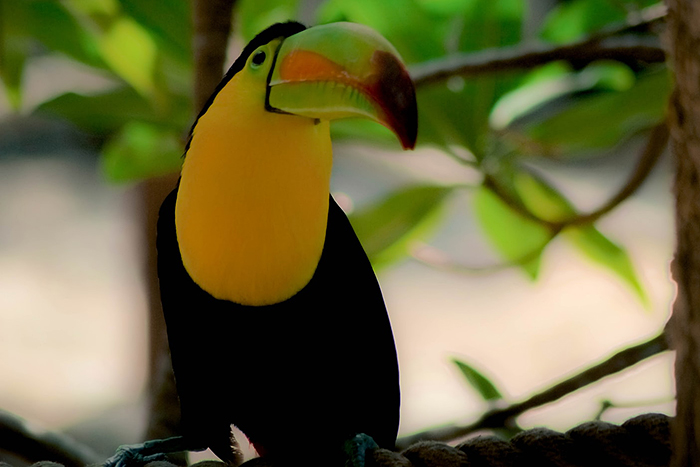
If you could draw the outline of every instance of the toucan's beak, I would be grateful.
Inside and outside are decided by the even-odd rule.
[[[417,131],[417,110],[414,86],[406,69],[394,47],[379,34],[368,27],[352,23],[332,23],[310,28],[285,39],[279,48],[274,66],[269,78],[267,104],[269,109],[317,119],[333,119],[359,116],[371,119],[387,127],[395,133],[405,149],[414,148]]]

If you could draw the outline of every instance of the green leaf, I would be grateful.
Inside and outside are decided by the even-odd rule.
[[[140,24],[128,17],[122,16],[113,22],[109,28],[100,39],[99,47],[103,58],[113,71],[143,95],[151,98],[156,91],[154,78],[156,69],[157,47],[152,37]]]
[[[654,125],[664,117],[671,89],[671,82],[668,70],[664,68],[640,77],[631,88],[618,92],[603,92],[573,100],[572,104],[553,115],[549,114],[544,120],[530,122],[524,125],[524,133],[550,152],[561,154],[574,154],[586,151],[600,150],[612,147],[633,134]]]
[[[571,42],[593,32],[609,23],[625,20],[626,12],[619,3],[608,0],[573,0],[561,3],[548,15],[541,32],[541,37],[546,40],[557,43]]]
[[[328,0],[318,9],[318,23],[326,23],[340,21],[349,21],[364,24],[371,27],[379,32],[396,47],[406,63],[414,63],[443,55],[445,51],[445,43],[446,35],[451,31],[450,24],[450,18],[434,14],[430,14],[415,2],[403,0]]]
[[[632,70],[622,63],[611,61],[596,61],[579,72],[574,72],[564,62],[554,62],[534,70],[524,77],[519,86],[507,93],[499,99],[490,116],[491,124],[495,129],[503,129],[516,120],[540,108],[546,104],[560,97],[577,93],[595,90],[618,91],[626,91],[634,85],[636,79]]]
[[[270,25],[275,23],[288,21],[297,18],[298,4],[300,0],[238,0],[236,15],[240,18],[238,23],[243,40],[247,43],[258,33]]]
[[[475,216],[488,239],[500,255],[507,261],[521,267],[532,280],[537,279],[541,260],[541,255],[544,249],[552,239],[552,235],[546,227],[522,214],[507,204],[487,187],[482,186],[476,192],[473,198]]]
[[[47,49],[62,53],[89,66],[99,68],[105,68],[105,64],[100,56],[97,35],[89,30],[60,2],[49,0],[33,0],[18,3],[22,4],[22,20],[24,24],[24,32],[30,37],[41,42]]]
[[[25,61],[29,47],[27,41],[19,35],[14,22],[11,18],[16,18],[19,5],[15,2],[0,2],[0,80],[2,80],[7,98],[9,103],[14,110],[20,109],[22,98],[22,79]]]
[[[592,225],[568,228],[563,232],[563,236],[581,251],[588,258],[609,270],[627,283],[645,307],[650,307],[650,301],[638,277],[632,262],[627,252],[621,247],[613,242],[601,233]]]
[[[455,358],[451,359],[453,364],[455,364],[467,381],[479,394],[486,402],[492,402],[503,399],[501,392],[496,388],[495,384],[472,366]]]
[[[440,208],[446,198],[452,191],[452,187],[426,185],[428,186],[415,186],[400,190],[377,203],[351,214],[349,218],[368,256],[376,268],[382,267],[403,257],[407,252],[411,242],[419,239],[424,240],[432,233],[437,224],[439,217]]]
[[[520,199],[527,210],[539,218],[549,222],[562,222],[575,216],[576,212],[570,202],[557,190],[553,186],[534,174],[521,170],[513,175],[513,186]]]
[[[182,62],[190,63],[192,51],[191,46],[192,29],[191,22],[191,6],[188,0],[168,0],[168,2],[135,0],[120,0],[123,11],[133,18],[141,25],[146,28],[162,47],[166,49]]]
[[[185,98],[173,96],[167,107],[156,111],[147,100],[132,88],[122,87],[103,93],[89,96],[72,93],[66,93],[40,105],[35,112],[53,115],[69,121],[85,131],[99,135],[109,135],[124,126],[128,121],[137,120],[147,122],[170,128],[183,134],[190,122],[191,116],[189,101]]]
[[[132,181],[175,172],[180,169],[182,162],[183,146],[178,134],[170,130],[141,122],[134,121],[127,124],[119,134],[105,145],[102,152],[102,165],[107,178],[116,182]]]

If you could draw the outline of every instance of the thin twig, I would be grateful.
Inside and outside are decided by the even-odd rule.
[[[432,440],[445,442],[457,439],[478,431],[511,426],[518,416],[529,410],[555,401],[603,378],[612,375],[628,368],[646,359],[669,349],[664,332],[649,340],[618,352],[604,361],[527,399],[504,408],[494,409],[486,413],[477,421],[468,425],[455,425],[442,427],[400,438],[397,442],[397,449],[403,449],[419,441]]]
[[[655,166],[667,145],[669,138],[669,130],[667,122],[663,121],[654,127],[635,167],[627,181],[617,193],[606,203],[596,210],[586,214],[581,214],[564,222],[565,226],[578,225],[583,225],[592,223],[610,212],[636,192],[641,186],[647,178],[652,170]]]
[[[663,121],[655,126],[652,130],[635,168],[625,183],[611,199],[599,208],[589,213],[577,214],[567,219],[556,221],[544,219],[531,212],[521,201],[513,196],[492,176],[486,176],[483,183],[488,187],[503,201],[514,210],[529,219],[537,222],[546,227],[555,234],[570,226],[577,226],[589,224],[594,222],[610,212],[636,192],[646,180],[660,158],[668,143],[669,133],[667,122]]]

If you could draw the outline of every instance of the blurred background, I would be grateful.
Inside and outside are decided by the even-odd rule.
[[[631,345],[659,335],[668,317],[674,289],[669,273],[674,234],[670,161],[653,129],[663,122],[670,84],[659,36],[663,31],[663,5],[647,0],[334,0],[240,0],[235,3],[228,66],[248,40],[271,23],[295,18],[309,25],[341,20],[365,23],[381,32],[398,48],[416,80],[420,118],[417,150],[401,154],[388,131],[362,122],[339,122],[334,128],[335,160],[332,189],[349,215],[376,268],[394,328],[401,369],[402,405],[401,436],[441,425],[475,421],[486,409],[523,400]],[[47,428],[66,432],[108,456],[117,445],[140,441],[146,422],[146,400],[151,372],[147,208],[148,180],[177,172],[185,137],[194,116],[191,8],[189,1],[143,2],[135,0],[31,0],[0,2],[0,318],[0,408]],[[519,428],[545,426],[561,431],[597,417],[617,423],[643,412],[673,413],[672,353],[665,352],[517,418]]]

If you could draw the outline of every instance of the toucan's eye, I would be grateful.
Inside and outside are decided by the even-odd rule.
[[[264,63],[266,59],[266,53],[262,50],[260,50],[255,52],[252,58],[251,62],[254,67],[258,67]]]

